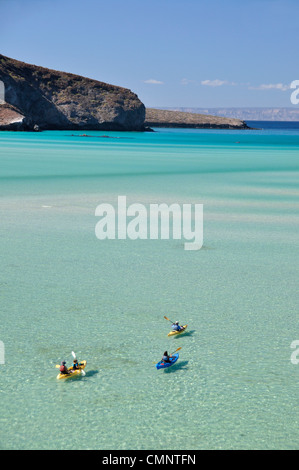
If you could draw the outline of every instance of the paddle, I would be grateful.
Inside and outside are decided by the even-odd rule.
[[[173,324],[175,323],[171,321],[168,317],[164,316],[165,319],[169,321]]]
[[[182,349],[182,347],[177,348],[172,354],[171,352],[170,356],[171,356],[178,351]],[[155,364],[156,364],[156,362],[152,362]]]
[[[83,376],[87,375],[86,374],[84,370],[82,368],[80,371]],[[72,355],[74,359],[76,359],[76,355],[74,351],[72,351]],[[55,366],[56,368],[60,368],[60,365],[56,364]]]
[[[175,353],[181,349],[183,348],[181,347],[178,348],[172,353],[169,355],[171,356]]]
[[[81,370],[81,375],[84,376],[87,374],[85,372],[82,368]],[[74,359],[76,359],[76,355],[74,351],[72,351],[72,355]]]
[[[169,321],[173,324],[175,323],[171,321],[168,317],[164,316],[165,319]],[[181,326],[181,330],[178,331],[182,331],[186,328],[182,327]]]

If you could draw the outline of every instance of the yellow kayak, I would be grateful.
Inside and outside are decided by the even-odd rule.
[[[81,375],[81,370],[84,370],[86,366],[87,362],[87,361],[84,360],[79,362],[79,369],[73,370],[73,366],[68,368],[69,374],[63,374],[59,373],[57,376],[57,378],[58,380],[63,379],[65,379],[80,375]]]
[[[188,325],[184,325],[180,331],[172,331],[168,333],[168,336],[172,336],[176,335],[181,334],[186,330]]]

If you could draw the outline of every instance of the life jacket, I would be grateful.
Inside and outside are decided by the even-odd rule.
[[[60,368],[60,372],[62,373],[66,373],[67,371],[67,369],[65,365],[61,365]]]

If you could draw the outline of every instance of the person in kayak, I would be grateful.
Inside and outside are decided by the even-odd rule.
[[[173,331],[180,331],[184,328],[179,325],[179,321],[176,321],[176,322],[172,324],[172,327]]]
[[[66,363],[64,360],[62,363],[61,361],[60,372],[62,374],[69,374],[68,368],[66,367]]]
[[[79,367],[83,365],[83,363],[79,363],[77,359],[74,359],[72,368],[74,369],[72,370],[78,370],[81,368]]]
[[[172,356],[169,356],[167,351],[165,351],[163,355],[162,360],[164,363],[170,363],[171,361],[170,357]]]

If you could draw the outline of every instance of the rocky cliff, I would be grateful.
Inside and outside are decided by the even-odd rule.
[[[28,64],[0,55],[0,81],[4,82],[5,94],[5,104],[0,104],[0,129],[17,130],[44,130],[48,129],[75,130],[135,130],[140,131],[144,130],[145,107],[135,94],[130,90],[69,73],[62,72]]]
[[[146,110],[145,125],[153,127],[165,127],[188,128],[197,128],[220,129],[249,129],[249,128],[244,121],[238,119],[221,117],[217,116],[184,112],[165,110],[161,109],[147,108]]]

